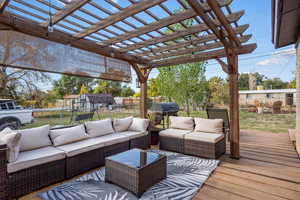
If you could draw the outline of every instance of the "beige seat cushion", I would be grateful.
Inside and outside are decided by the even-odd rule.
[[[6,152],[7,154],[7,158],[8,162],[15,162],[17,159],[19,154],[21,138],[21,134],[14,131],[7,127],[8,128],[6,128],[0,132],[0,143],[2,144],[6,144],[7,148],[8,148]]]
[[[86,129],[89,136],[92,137],[96,137],[105,135],[109,134],[114,133],[114,130],[112,124],[112,120],[110,119],[106,119],[102,120],[94,121],[85,122]]]
[[[131,124],[131,125],[128,130],[131,131],[136,131],[143,132],[147,131],[147,129],[149,125],[150,121],[149,119],[137,118],[133,118],[133,120]]]
[[[195,132],[199,132],[216,133],[222,133],[223,131],[223,119],[210,119],[198,118],[194,118],[195,122]]]
[[[56,147],[59,149],[65,152],[67,156],[67,157],[71,157],[79,154],[94,150],[100,148],[104,146],[105,145],[98,142],[98,141],[93,138],[89,138],[91,139],[88,139],[80,141],[73,143],[68,144]]]
[[[105,146],[121,143],[127,141],[129,141],[130,137],[128,136],[115,133],[111,134],[99,137],[94,138],[92,138],[96,140],[98,144],[103,144],[101,145]]]
[[[126,131],[117,133],[118,134],[124,135],[129,137],[129,139],[132,139],[144,136],[148,134],[148,133],[146,130],[145,132],[141,131]]]
[[[35,166],[63,159],[65,158],[65,153],[62,151],[54,147],[48,146],[50,147],[44,147],[42,148],[29,151],[21,152],[20,153],[18,157],[17,161],[8,164],[7,169],[8,173],[12,173],[15,172]]]
[[[43,126],[34,128],[20,130],[16,130],[21,134],[21,138],[20,151],[26,151],[36,149],[43,147],[50,146],[52,145],[51,141],[49,137],[50,126],[48,125]]]
[[[185,135],[185,139],[188,140],[193,140],[207,142],[212,143],[216,143],[223,139],[224,138],[224,134],[214,133],[197,132],[191,132],[193,133],[188,133],[190,134]]]
[[[186,134],[191,133],[191,131],[187,130],[175,129],[169,128],[171,129],[167,129],[159,132],[159,136],[162,136],[171,137],[183,139],[184,138]]]
[[[71,143],[78,141],[84,140],[89,138],[90,137],[86,134],[84,125],[79,125],[77,126],[76,126],[68,128],[64,128],[60,129],[50,130],[50,136],[54,145],[54,146],[58,146]]]
[[[170,121],[170,128],[177,129],[187,130],[191,130],[191,132],[194,128],[194,119],[191,117],[183,117],[171,116],[169,117]]]
[[[118,119],[114,119],[114,121],[113,125],[116,132],[120,132],[127,131],[131,125],[133,121],[133,117],[128,117],[126,118]]]

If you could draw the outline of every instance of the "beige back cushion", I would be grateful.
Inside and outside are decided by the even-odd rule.
[[[50,136],[54,146],[58,146],[82,140],[89,138],[90,137],[86,134],[84,125],[80,125],[76,126],[68,128],[64,128],[60,129],[50,130]]]
[[[48,125],[44,125],[44,126],[33,128],[20,130],[16,130],[21,134],[21,138],[20,151],[26,151],[48,146],[52,145],[51,141],[49,137],[50,126]]]
[[[189,130],[193,130],[194,128],[194,121],[192,117],[183,117],[171,116],[169,117],[170,123],[170,128],[176,129]]]
[[[94,121],[85,122],[86,129],[89,136],[92,137],[96,137],[105,135],[109,134],[114,133],[114,130],[112,126],[112,120],[110,119],[106,119],[102,120]]]
[[[133,120],[131,126],[129,128],[130,131],[137,131],[146,132],[149,125],[150,120],[149,119],[137,118],[133,118]]]
[[[133,121],[133,117],[129,117],[125,118],[119,119],[114,119],[114,128],[116,132],[120,132],[127,131],[131,125]]]
[[[7,159],[9,163],[14,162],[17,160],[19,153],[20,148],[21,134],[10,129],[10,128],[6,128],[0,132],[0,143],[2,144],[6,144],[8,149],[7,150]]]
[[[216,133],[222,133],[223,131],[223,119],[209,119],[199,118],[195,118],[195,131],[198,132]]]

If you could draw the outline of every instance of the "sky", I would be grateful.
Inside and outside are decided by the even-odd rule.
[[[271,10],[271,0],[234,0],[230,7],[233,12],[243,10],[245,10],[245,14],[239,21],[239,25],[250,24],[250,26],[244,34],[252,34],[252,37],[248,43],[256,43],[258,47],[252,54],[250,54],[239,56],[239,72],[242,73],[258,72],[270,78],[278,77],[285,81],[290,81],[294,75],[296,62],[295,53],[295,49],[293,45],[279,49],[275,49],[272,43]],[[207,79],[214,76],[218,76],[224,78],[227,76],[222,70],[219,64],[213,60],[208,62],[206,74]],[[172,10],[178,9],[178,5],[175,0],[168,0],[167,6]],[[136,75],[134,71],[132,71],[132,82],[128,85],[136,90]],[[123,7],[128,6],[128,0],[113,0],[118,3]],[[153,70],[150,75],[150,78],[155,78],[158,74],[158,70]],[[107,5],[103,5],[114,13],[118,10]],[[60,75],[51,74],[51,77],[55,80],[60,78]],[[42,85],[43,90],[51,89],[51,86],[46,86]],[[103,2],[103,0],[92,0],[95,2]],[[161,14],[157,15],[161,18],[165,17]],[[147,21],[146,16],[140,16]],[[153,11],[157,14],[154,7]]]

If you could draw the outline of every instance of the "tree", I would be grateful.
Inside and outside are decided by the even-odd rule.
[[[86,86],[84,85],[82,85],[80,91],[80,93],[78,94],[83,95],[84,94],[88,94],[88,90]]]
[[[283,81],[279,78],[274,78],[272,79],[268,79],[263,81],[263,85],[265,89],[284,89],[288,87],[288,82],[285,82]]]
[[[296,74],[294,71],[293,75],[294,73],[294,76],[292,80],[288,83],[288,88],[296,88]]]
[[[157,80],[153,78],[154,79],[150,79],[148,82],[148,86],[147,95],[150,97],[156,97],[161,95],[159,91]]]
[[[164,96],[185,106],[187,114],[188,116],[190,113],[190,105],[195,104],[200,105],[203,101],[205,97],[207,88],[205,77],[204,75],[206,62],[199,62],[195,63],[185,64],[170,67],[165,69],[163,68],[159,69],[159,74],[156,80],[158,88],[158,92]]]
[[[211,103],[218,104],[222,104],[222,105],[230,103],[229,102],[229,87],[227,82],[221,78],[219,77],[213,77],[208,80],[209,97],[209,102]]]
[[[124,97],[129,97],[134,95],[135,93],[135,91],[131,88],[127,86],[123,86],[122,90],[121,91],[121,96]]]
[[[240,73],[239,80],[239,89],[242,90],[249,90],[249,73],[242,73],[241,75]],[[257,72],[255,73],[254,74],[254,75],[256,79],[256,85],[262,85],[264,80],[267,78],[264,75],[260,74]]]
[[[50,81],[50,78],[48,74],[36,71],[24,70],[14,69],[6,67],[0,67],[0,98],[11,98],[16,99],[21,98],[22,95],[28,93],[32,93],[35,91],[39,90],[39,83],[45,83]]]
[[[53,85],[53,89],[56,93],[58,97],[62,98],[64,96],[68,94],[79,94],[81,89],[82,85],[86,85],[85,86],[88,92],[92,92],[94,86],[96,82],[95,83],[95,79],[89,78],[78,77],[74,76],[64,75],[58,80],[54,81]]]
[[[113,96],[121,96],[122,87],[120,82],[112,81],[99,80],[97,86],[94,88],[93,93],[96,94],[102,94],[100,93],[111,94]]]

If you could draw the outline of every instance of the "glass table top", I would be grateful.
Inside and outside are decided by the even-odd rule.
[[[152,152],[145,151],[140,149],[132,149],[127,151],[105,158],[111,160],[136,168],[140,168],[155,162],[156,161],[161,158],[165,156]]]

